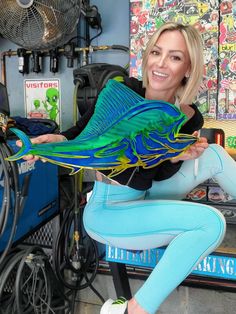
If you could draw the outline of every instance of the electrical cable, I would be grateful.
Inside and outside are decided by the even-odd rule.
[[[97,38],[101,35],[103,31],[102,26],[99,27],[100,31],[101,32],[99,32],[93,37],[89,39],[89,45],[91,45],[92,41]]]
[[[8,174],[8,170],[6,165],[4,157],[3,148],[1,144],[0,145],[0,160],[2,165],[3,177],[3,190],[2,203],[0,217],[0,237],[2,236],[5,231],[9,214],[10,206],[10,178]]]
[[[63,288],[57,280],[54,274],[48,257],[41,247],[34,246],[20,248],[11,251],[4,261],[4,267],[0,277],[0,314],[4,314],[8,313],[15,314],[48,314],[57,313],[57,311],[66,310],[71,308],[71,302],[64,292]]]
[[[4,159],[12,154],[12,152],[10,148],[7,144],[3,142],[4,143],[0,143],[0,154],[1,158],[2,166],[4,170],[4,174],[6,178],[6,182],[10,185],[6,188],[13,191],[14,195],[13,219],[10,234],[8,238],[7,243],[1,255],[0,260],[0,265],[11,247],[16,230],[17,223],[20,211],[20,206],[21,196],[19,180],[19,174],[17,164],[13,162],[9,162]],[[6,201],[10,202],[10,197]],[[6,217],[9,218],[9,215]]]
[[[72,293],[71,304],[71,313],[74,314],[75,314],[75,308],[76,296],[77,292],[75,289]]]
[[[6,304],[8,307],[11,303],[13,297],[14,300],[13,294],[10,293],[10,301],[9,299],[7,303],[2,297],[2,296],[4,292],[4,287],[8,286],[7,285],[7,282],[10,282],[10,278],[14,273],[15,268],[16,266],[20,261],[23,255],[23,253],[21,250],[20,252],[14,255],[8,262],[5,266],[4,270],[1,272],[0,281],[0,314],[4,314],[6,313],[5,308]],[[4,307],[3,301],[4,301],[5,305]]]
[[[45,260],[47,257],[43,251],[43,250],[36,247],[31,247],[26,250],[22,258],[17,270],[15,282],[15,292],[16,306],[18,313],[24,314],[33,312],[37,314],[40,310],[47,314],[51,311],[52,290],[47,275],[47,269],[45,266]],[[24,301],[23,303],[24,296],[28,296],[27,297],[28,304],[26,304],[26,311],[23,307]],[[46,309],[44,310],[43,306],[46,306]]]
[[[94,269],[90,278],[88,278],[87,273],[90,269],[93,262],[94,253],[96,257],[98,254],[96,245],[91,238],[84,236],[82,238],[80,234],[79,245],[73,244],[76,248],[75,254],[74,254],[76,258],[74,262],[73,257],[71,261],[71,253],[69,250],[69,246],[66,247],[65,254],[65,260],[68,267],[74,273],[78,276],[77,282],[80,282],[80,290],[85,288],[89,286],[93,281],[96,275],[97,271],[96,262]],[[76,218],[76,212],[72,218],[74,219],[74,234],[78,234],[78,232],[83,233],[77,229],[77,223],[82,217]],[[69,237],[70,228],[68,228],[66,232],[66,239],[70,238]],[[86,237],[89,243],[87,241],[86,246],[83,242]],[[86,281],[85,285],[81,283],[84,277]],[[72,220],[71,222],[67,225],[72,225]],[[87,254],[85,253],[87,248]],[[93,250],[94,252],[90,252]]]
[[[66,44],[70,44],[73,40],[77,39],[81,39],[85,41],[86,41],[86,38],[81,36],[76,36],[72,37],[67,43],[66,41]]]
[[[61,250],[60,240],[63,239],[63,232],[68,218],[72,210],[73,206],[72,204],[71,208],[67,209],[64,217],[58,234],[53,247],[53,267],[56,277],[63,285],[64,286],[69,289],[73,289],[75,287],[70,285],[69,285],[62,275],[62,273],[60,272],[64,271],[64,263],[62,262],[63,258]]]

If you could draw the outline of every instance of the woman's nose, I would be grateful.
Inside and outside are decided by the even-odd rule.
[[[160,67],[164,67],[166,64],[166,58],[163,54],[162,56],[160,56],[158,60],[158,64]]]

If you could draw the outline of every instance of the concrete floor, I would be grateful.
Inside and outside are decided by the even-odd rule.
[[[161,306],[157,313],[160,314],[236,314],[236,293],[204,289],[181,286],[172,292],[172,293]],[[89,288],[79,292],[78,298],[81,302],[78,303],[76,309],[76,314],[100,314],[101,302],[95,294]],[[103,275],[98,275],[94,283],[94,287],[98,290],[105,299],[112,298],[116,298],[115,292],[111,276]],[[130,280],[131,289],[133,294],[142,284],[144,282],[140,280]]]

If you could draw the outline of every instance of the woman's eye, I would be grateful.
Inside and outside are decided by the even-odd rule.
[[[182,59],[178,56],[172,56],[172,59],[176,61],[180,61]]]
[[[159,52],[154,50],[154,51],[151,52],[151,54],[155,55],[159,55],[160,53]]]

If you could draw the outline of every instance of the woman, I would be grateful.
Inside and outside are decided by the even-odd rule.
[[[194,187],[210,178],[215,178],[223,189],[236,198],[235,182],[236,178],[236,169],[234,160],[229,156],[223,148],[217,145],[208,145],[206,139],[200,137],[198,142],[190,147],[187,152],[172,160],[166,161],[152,169],[135,168],[126,170],[110,179],[107,177],[109,171],[97,172],[93,193],[84,211],[84,225],[89,235],[97,241],[126,249],[141,250],[167,246],[164,255],[142,287],[137,292],[131,300],[127,301],[123,299],[117,301],[109,300],[102,306],[101,314],[154,314],[165,299],[190,273],[197,264],[207,255],[216,249],[223,239],[225,232],[225,220],[221,213],[214,208],[206,205],[181,201]],[[143,59],[143,83],[133,78],[126,78],[124,83],[142,96],[148,99],[163,100],[175,104],[189,119],[181,129],[181,133],[193,134],[203,126],[203,119],[196,106],[192,102],[198,91],[202,76],[203,64],[203,58],[201,38],[196,30],[190,26],[184,26],[171,22],[164,25],[153,35],[148,44]],[[40,143],[72,139],[81,132],[93,114],[93,108],[73,127],[60,135],[47,135],[36,138],[34,142]],[[198,159],[198,172],[196,168],[196,159]],[[35,160],[31,155],[25,158]]]

